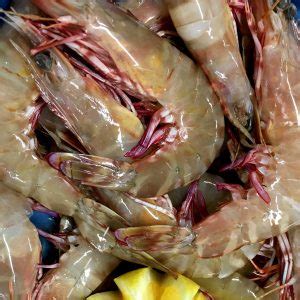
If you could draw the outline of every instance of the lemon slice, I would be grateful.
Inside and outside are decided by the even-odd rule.
[[[165,275],[163,280],[161,284],[161,293],[160,300],[193,300],[199,290],[199,285],[198,285],[194,282],[186,277],[180,275],[176,278],[170,275]]]
[[[85,300],[121,300],[122,298],[120,292],[116,291],[111,291],[109,292],[105,292],[92,295]]]
[[[115,282],[122,294],[123,300],[155,300],[159,299],[159,289],[160,275],[155,271],[150,268],[143,268],[124,274],[119,277],[114,279]]]

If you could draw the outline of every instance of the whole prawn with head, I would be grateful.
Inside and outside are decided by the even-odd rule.
[[[247,191],[246,196],[227,204],[222,209],[195,226],[191,229],[163,226],[154,226],[150,228],[137,228],[126,235],[126,229],[121,229],[119,233],[133,249],[145,249],[150,246],[157,249],[177,247],[188,250],[197,249],[198,255],[205,258],[219,256],[232,251],[244,245],[254,243],[283,233],[299,223],[300,200],[299,170],[298,166],[299,140],[300,135],[298,110],[300,103],[300,86],[298,77],[300,65],[299,44],[294,29],[293,21],[287,19],[280,11],[276,13],[272,10],[268,1],[252,0],[250,7],[246,1],[246,9],[251,13],[252,8],[255,19],[263,31],[261,42],[264,65],[261,71],[260,92],[262,96],[261,101],[261,117],[263,124],[263,132],[270,145],[266,147],[260,146],[252,151],[246,156],[241,165],[245,164],[252,171],[254,167],[256,172],[250,172],[250,179],[254,186]],[[139,233],[148,238],[138,240]],[[172,240],[172,236],[176,236],[176,246]],[[265,203],[263,199],[269,203]]]
[[[108,187],[115,182],[114,189],[130,192],[139,197],[151,197],[164,194],[177,187],[185,185],[198,178],[203,174],[218,154],[223,141],[224,127],[224,120],[218,100],[204,74],[192,61],[168,43],[129,17],[119,9],[103,1],[34,1],[38,6],[47,13],[55,17],[70,15],[86,32],[86,39],[93,40],[101,51],[94,53],[101,62],[97,64],[92,57],[85,57],[103,74],[103,64],[109,65],[111,72],[106,72],[105,76],[124,91],[143,101],[155,101],[163,107],[155,114],[155,121],[164,119],[168,116],[169,123],[172,123],[172,129],[164,143],[159,149],[131,163],[112,161],[105,158],[79,156],[77,160],[62,164],[63,172],[74,179],[81,179],[87,184],[95,185],[101,187]],[[68,45],[81,54],[85,53],[81,46]]]
[[[206,72],[221,102],[225,116],[247,137],[252,140],[248,130],[251,129],[253,112],[253,91],[247,76],[239,50],[238,39],[234,21],[232,14],[226,0],[192,0],[186,1],[174,0],[166,1],[170,14],[178,33],[184,41],[198,63]]]
[[[130,111],[119,103],[115,93],[119,90],[89,76],[84,76],[76,69],[62,52],[55,48],[39,53],[32,59],[25,49],[18,48],[29,64],[38,87],[45,100],[62,121],[56,118],[55,123],[60,122],[62,129],[65,124],[75,135],[89,154],[97,155],[111,159],[130,160],[124,156],[141,138],[144,130],[141,122],[134,113]],[[171,203],[162,197],[150,199],[140,199],[112,190],[97,189],[101,203],[109,207],[127,220],[132,226],[161,224],[175,224],[175,219]],[[34,45],[38,45],[35,41],[44,42],[44,36],[38,34],[31,24],[18,17],[10,17],[20,30],[24,31]],[[63,162],[69,159],[82,158],[78,154],[58,153],[52,153],[47,157],[50,164],[58,169]],[[42,122],[55,126],[47,114],[41,114]],[[107,187],[113,189],[114,185],[110,186],[107,180]],[[92,73],[95,77],[99,77]]]

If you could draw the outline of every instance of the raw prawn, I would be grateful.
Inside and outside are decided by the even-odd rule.
[[[249,258],[251,259],[255,256],[261,245],[251,245],[251,246],[220,258],[203,260],[196,257],[198,255],[183,255],[171,251],[162,253],[161,255],[156,255],[156,259],[161,262],[170,269],[180,273],[183,273],[189,276],[192,274],[199,277],[210,277],[214,276],[225,277],[229,275],[249,262]],[[153,225],[161,219],[161,224],[166,224],[170,223],[170,220],[162,219],[157,217],[154,210],[150,210],[150,217],[145,212],[140,219],[137,213],[138,206],[137,208],[134,202],[143,203],[144,210],[151,209],[150,198],[146,202],[141,199],[137,199],[129,195],[103,189],[104,190],[97,190],[101,197],[101,202],[105,205],[107,201],[109,207],[118,213],[124,209],[124,203],[126,203],[125,207],[127,210],[121,215],[126,219],[129,224],[137,224],[139,227],[148,222],[148,225]],[[218,192],[215,185],[217,181],[222,182],[222,178],[204,174],[200,181],[199,187],[205,191],[205,199],[210,212],[214,210],[221,202],[225,200],[225,196],[229,196],[225,191]],[[171,199],[175,197],[180,198],[180,197],[184,198],[181,190],[177,190],[171,192]],[[155,203],[155,199],[153,199],[152,206],[158,206]],[[183,190],[188,191],[184,188],[180,188]],[[169,209],[172,209],[172,204]]]
[[[269,1],[252,0],[251,5],[257,22],[263,30],[262,50],[264,61],[260,86],[262,96],[261,100],[262,119],[265,125],[263,130],[271,146],[260,146],[249,153],[243,162],[251,169],[255,168],[256,172],[250,172],[250,178],[255,185],[247,191],[246,199],[241,198],[232,202],[225,206],[218,212],[193,227],[193,229],[163,226],[157,226],[132,229],[130,235],[120,229],[119,233],[128,244],[135,249],[148,249],[152,247],[160,250],[174,247],[191,251],[197,251],[200,257],[216,257],[237,249],[244,245],[254,243],[283,233],[299,223],[300,204],[299,206],[300,193],[298,160],[299,146],[299,129],[298,110],[300,98],[300,86],[298,78],[300,62],[299,45],[292,22],[287,20],[282,13],[270,11]],[[259,176],[263,176],[262,181],[263,189],[259,183]],[[270,203],[266,204],[261,198]],[[144,238],[139,237],[141,232]],[[171,240],[176,235],[175,241]]]
[[[1,221],[0,232],[0,267],[1,271],[0,282],[0,299],[30,299],[31,294],[35,286],[38,272],[38,265],[40,261],[41,246],[37,231],[33,225],[29,220],[29,216],[31,212],[31,208],[28,199],[6,187],[1,182],[0,187],[0,217]]]
[[[111,87],[97,82],[92,77],[82,76],[59,50],[54,48],[48,50],[47,55],[42,53],[37,55],[34,62],[24,50],[20,51],[26,58],[30,65],[38,87],[49,105],[66,123],[68,127],[79,140],[88,153],[114,159],[125,160],[124,154],[137,143],[143,132],[143,128],[139,119],[132,113],[116,101],[113,97]],[[162,197],[151,199],[138,199],[127,194],[122,194],[118,192],[98,189],[98,193],[102,202],[127,220],[132,225],[176,224],[172,206]],[[26,32],[33,42],[39,38],[29,24],[17,17],[12,17],[15,23]],[[63,161],[78,156],[74,155],[52,153],[48,158],[50,164],[59,168]],[[49,124],[50,120],[43,120]]]
[[[222,278],[226,277],[246,264],[255,256],[261,245],[252,245],[234,253],[219,258],[202,260],[196,257],[198,255],[183,255],[169,251],[160,255],[156,255],[156,259],[161,262],[170,269],[189,276],[193,275],[199,277],[207,277],[218,276]],[[131,225],[141,226],[148,222],[148,226],[160,221],[165,224],[170,223],[170,221],[157,217],[154,210],[150,210],[152,206],[158,206],[153,198],[153,205],[148,198],[146,203],[143,199],[137,199],[129,195],[99,188],[98,192],[101,197],[101,202],[107,205],[112,209],[118,213],[127,208],[122,215]],[[216,188],[216,182],[222,182],[222,178],[208,174],[204,174],[201,179],[199,186],[205,193],[205,199],[208,204],[208,210],[211,212],[226,199],[228,195],[227,202],[230,195],[223,191],[218,192]],[[187,191],[186,187],[178,190],[172,191],[170,196],[173,201],[175,197],[182,199],[176,201],[181,203]],[[144,203],[142,207],[150,212],[150,215],[144,213],[140,219],[135,202],[140,203]],[[172,211],[172,204],[170,208]]]
[[[253,92],[245,71],[239,49],[237,37],[234,26],[234,21],[229,7],[226,0],[191,0],[183,2],[179,0],[171,1],[166,1],[171,16],[178,33],[184,41],[198,63],[205,70],[219,97],[223,108],[224,113],[232,123],[244,133],[247,137],[251,139],[251,137],[247,130],[251,128],[253,109]]]
[[[45,12],[55,17],[70,15],[73,21],[84,28],[86,40],[91,40],[97,45],[96,52],[88,56],[83,54],[85,50],[77,44],[68,45],[81,54],[109,79],[116,85],[126,92],[142,100],[158,101],[163,108],[155,115],[158,121],[169,116],[169,122],[174,124],[165,142],[160,149],[132,163],[114,161],[110,160],[110,171],[107,167],[107,158],[78,156],[78,160],[65,164],[64,173],[74,179],[80,179],[95,186],[106,187],[115,184],[115,189],[129,192],[139,197],[151,197],[165,194],[172,189],[183,186],[200,177],[206,170],[219,152],[223,141],[224,127],[224,120],[218,100],[204,74],[192,61],[164,40],[134,21],[119,9],[103,1],[56,1],[33,1]],[[101,64],[95,63],[93,54],[97,56],[98,61],[102,59]],[[102,64],[106,64],[105,71]]]
[[[60,257],[59,266],[55,269],[49,271],[37,286],[34,292],[34,299],[84,299],[94,291],[118,265],[120,260],[108,254],[101,253],[86,242],[80,237],[78,246],[71,246],[70,250],[69,250]]]

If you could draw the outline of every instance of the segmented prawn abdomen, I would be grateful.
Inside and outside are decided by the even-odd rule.
[[[225,115],[237,126],[241,128],[250,125],[253,112],[252,97],[253,99],[253,92],[245,71],[239,50],[236,33],[233,26],[233,18],[228,5],[225,0],[213,0],[209,1],[197,0],[192,0],[188,1],[167,1],[170,13],[175,26],[178,32],[197,61],[206,72],[210,80],[223,103]]]
[[[91,246],[81,238],[78,247],[72,246],[69,251],[62,255],[60,259],[59,267],[47,273],[39,285],[41,286],[37,295],[37,299],[75,299],[80,300],[90,295],[118,265],[120,260],[108,254],[101,253],[96,249]]]
[[[266,27],[266,31],[263,48],[263,57],[264,67],[262,72],[261,87],[261,117],[263,124],[263,130],[266,138],[271,144],[276,145],[282,142],[282,137],[287,128],[295,126],[299,127],[300,91],[299,75],[300,69],[300,45],[292,29],[292,24],[287,22],[283,15],[278,15],[272,12],[269,16],[274,23],[274,30],[269,30],[269,27]]]
[[[36,283],[37,269],[40,259],[41,247],[37,231],[31,222],[29,221],[30,207],[27,199],[21,195],[13,191],[6,187],[1,182],[0,189],[0,216],[1,220],[0,231],[0,266],[1,270],[0,285],[1,296],[8,300],[12,294],[19,299],[28,299]]]

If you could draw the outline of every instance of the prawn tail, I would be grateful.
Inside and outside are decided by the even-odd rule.
[[[224,114],[227,118],[239,131],[241,133],[253,144],[255,143],[253,138],[247,129],[243,126],[239,120],[234,114],[233,109],[229,107],[227,100],[224,96],[224,95],[228,94],[228,93],[225,86],[214,82],[213,84],[212,82],[212,87],[215,92],[218,96],[219,98],[220,104],[224,113]],[[253,117],[248,115],[249,119]]]
[[[130,164],[125,162],[96,156],[80,154],[62,153],[51,153],[46,157],[50,165],[61,172],[70,179],[80,181],[81,184],[89,186],[98,187],[122,191],[128,191],[132,186],[135,175],[135,171],[132,169]]]
[[[185,252],[192,251],[191,247],[190,247],[195,237],[191,229],[184,227],[173,226],[163,225],[155,225],[151,226],[132,227],[117,229],[115,232],[115,236],[118,241],[122,244],[136,251],[152,251],[152,252],[164,250],[180,250]]]

